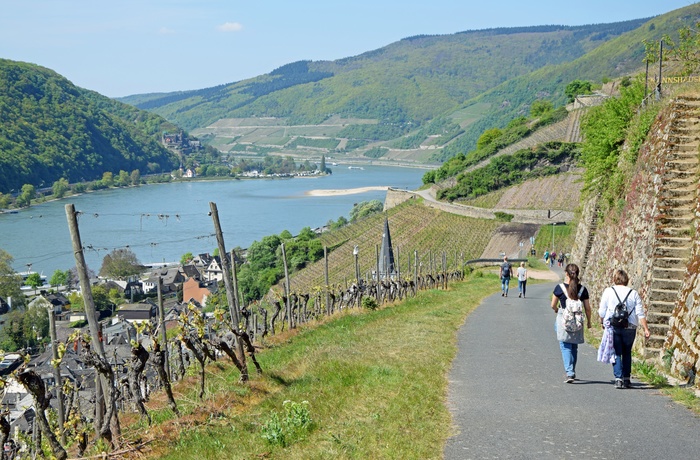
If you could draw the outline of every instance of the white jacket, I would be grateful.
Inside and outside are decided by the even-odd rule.
[[[639,325],[638,318],[645,318],[645,313],[640,296],[637,291],[623,285],[614,285],[616,286],[606,288],[602,295],[599,307],[598,313],[604,320],[608,320],[612,315],[619,301],[623,301],[629,292],[626,302],[627,309],[630,313],[629,318],[629,327],[635,327]]]

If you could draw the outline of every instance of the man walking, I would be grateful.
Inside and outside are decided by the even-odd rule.
[[[507,297],[508,293],[510,279],[513,275],[513,271],[511,263],[508,261],[508,257],[504,256],[503,262],[500,267],[500,275],[502,286],[502,296]]]

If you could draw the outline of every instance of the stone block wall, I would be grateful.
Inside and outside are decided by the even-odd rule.
[[[667,155],[672,149],[673,137],[669,135],[671,122],[677,116],[672,105],[662,111],[648,134],[645,144],[641,147],[636,165],[630,173],[630,187],[622,213],[616,220],[616,213],[603,213],[597,227],[594,240],[589,252],[583,281],[591,293],[591,306],[596,312],[603,289],[612,284],[612,275],[617,268],[625,269],[630,277],[630,286],[638,290],[644,304],[648,309],[651,292],[655,250],[657,250],[662,210],[660,204],[667,171]],[[683,379],[700,370],[700,237],[700,218],[700,201],[696,209],[695,230],[692,253],[669,323],[670,327],[661,355],[670,366],[672,374]],[[594,202],[590,201],[585,205],[572,256],[573,262],[578,263],[585,257],[584,251],[589,234]],[[640,333],[635,343],[638,348],[644,346],[644,340]],[[695,379],[696,388],[700,386],[699,379]]]

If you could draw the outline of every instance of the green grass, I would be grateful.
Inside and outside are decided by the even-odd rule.
[[[258,355],[265,374],[255,377],[246,387],[234,382],[239,375],[227,365],[216,364],[210,373],[205,401],[197,404],[193,389],[180,390],[184,415],[180,421],[153,430],[153,455],[165,459],[210,458],[274,458],[297,459],[350,458],[441,458],[444,444],[451,433],[451,419],[444,400],[447,387],[447,375],[456,352],[456,332],[466,317],[486,296],[497,288],[497,279],[490,274],[451,285],[448,291],[426,291],[403,303],[375,310],[354,310],[320,326],[301,328],[284,342],[270,347]],[[295,430],[287,434],[284,444],[269,442],[262,437],[275,431],[275,413],[281,421],[284,417],[283,401],[308,402],[308,414],[312,421],[304,430]],[[212,407],[217,408],[214,415],[205,415]]]
[[[562,251],[571,252],[576,234],[577,222],[572,222],[565,225],[543,225],[537,233],[535,241],[535,247],[537,250],[537,257],[543,256],[545,250],[551,252],[553,248],[558,255]]]

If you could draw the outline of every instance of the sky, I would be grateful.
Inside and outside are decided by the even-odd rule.
[[[0,58],[34,63],[56,71],[78,86],[112,97],[120,97],[135,94],[200,89],[242,80],[269,72],[285,64],[300,60],[332,60],[353,56],[382,47],[406,37],[424,34],[444,34],[488,28],[555,24],[574,25],[615,22],[658,15],[695,3],[690,0],[591,0],[572,2],[557,0],[509,0],[491,1],[459,0],[355,0],[351,2],[328,0],[0,0]]]

